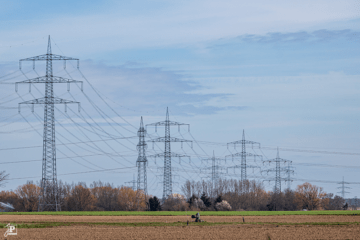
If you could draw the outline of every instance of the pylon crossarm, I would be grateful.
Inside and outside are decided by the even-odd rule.
[[[275,158],[277,159],[272,159],[263,161],[263,163],[264,163],[278,162],[276,161],[284,163],[290,162],[291,163],[293,162],[290,160],[288,160],[280,158]]]
[[[138,151],[142,149],[143,147],[146,151],[147,147],[147,144],[144,142],[139,142],[136,147],[136,148]]]
[[[173,125],[171,126],[178,125],[187,125],[189,126],[190,124],[181,123],[172,121],[163,121],[159,122],[145,125],[148,126],[158,126]]]
[[[289,163],[288,162],[292,163],[292,161],[290,160],[279,158],[277,159],[280,161],[285,163]]]
[[[233,141],[235,142],[226,143],[229,145],[244,144],[246,144],[259,145],[259,149],[260,147],[260,143],[252,141],[244,140],[239,140],[237,141]]]
[[[56,76],[51,77],[41,76],[43,77],[39,77],[22,81],[18,82],[15,83],[15,90],[17,93],[18,89],[18,84],[24,84],[43,83],[67,83],[68,85],[68,91],[70,91],[70,83],[81,83],[81,91],[83,91],[83,81],[81,81],[70,79],[59,77],[54,77]],[[30,89],[29,91],[31,91]]]
[[[23,59],[18,60],[21,61],[38,61],[55,60],[75,60],[79,61],[79,59],[77,58],[69,57],[53,54],[42,54],[44,55],[40,55]]]
[[[235,165],[233,166],[227,167],[228,169],[231,168],[240,168],[243,166],[241,165]],[[262,167],[251,165],[246,165],[247,168],[260,168]]]
[[[224,156],[227,157],[236,157],[247,156],[254,157],[258,157],[262,158],[262,155],[258,155],[250,153],[245,153],[240,152],[233,154]]]
[[[147,157],[145,156],[139,156],[137,160],[137,164],[139,162],[147,162]]]
[[[149,140],[147,141],[152,142],[163,142],[167,141],[176,142],[193,142],[190,140],[181,139],[177,138],[171,137],[169,139],[165,137],[160,137],[155,139]]]
[[[43,97],[45,98],[40,98],[27,101],[25,101],[18,104],[50,104],[48,103],[57,104],[63,104],[80,103],[78,102],[72,101],[59,98],[56,97],[52,98],[47,98]]]
[[[18,107],[18,111],[20,114],[21,108],[20,106],[23,104],[31,104],[32,106],[32,112],[34,112],[34,104],[65,104],[65,112],[67,112],[67,104],[78,104],[78,110],[80,113],[80,102],[77,102],[63,99],[54,97],[55,98],[45,98],[45,97],[43,98],[35,99],[19,103]]]
[[[35,69],[35,61],[46,61],[59,60],[63,60],[64,62],[64,69],[66,69],[66,61],[69,60],[76,60],[77,62],[77,67],[79,70],[79,59],[70,57],[67,57],[49,53],[51,54],[45,54],[33,57],[23,59],[19,60],[19,69],[21,70],[23,61],[32,61],[33,63],[33,69]]]
[[[181,157],[179,158],[184,157],[190,157],[188,155],[184,155],[175,153],[171,153],[171,157]]]
[[[42,76],[40,77],[39,77],[22,81],[16,83],[16,84],[25,83],[48,83],[46,82],[53,83],[81,83],[84,81],[79,81],[71,79],[69,79],[61,77],[51,76],[53,77]]]
[[[282,172],[289,172],[289,170],[287,168],[283,167],[279,168],[278,169],[281,173]],[[276,172],[277,170],[276,168],[272,168],[272,169],[263,170],[263,171],[268,172]]]
[[[173,157],[189,157],[188,155],[184,155],[175,153],[171,153],[170,156]],[[163,157],[166,155],[163,153],[158,153],[160,154],[156,154],[148,156],[149,157],[155,158],[158,157]]]

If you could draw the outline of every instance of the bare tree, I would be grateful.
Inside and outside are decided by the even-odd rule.
[[[86,185],[87,184],[79,182],[71,191],[71,195],[67,198],[69,210],[74,211],[90,211],[94,210],[96,202],[96,201],[95,197],[91,194],[91,192],[89,188],[88,189]]]
[[[6,180],[8,180],[8,178],[9,174],[5,174],[7,173],[5,171],[1,171],[0,174],[0,187],[2,187],[6,184]]]
[[[297,186],[297,188],[295,192],[295,201],[297,204],[299,209],[316,210],[322,205],[321,203],[326,194],[321,187],[316,186],[306,182],[306,183]]]
[[[97,210],[104,211],[114,211],[118,210],[118,203],[117,205],[118,196],[119,192],[117,188],[113,187],[110,183],[103,183],[100,181],[96,182],[94,182],[90,185],[92,194],[93,194],[96,199],[96,204]]]
[[[20,211],[32,212],[38,210],[39,196],[41,192],[41,190],[39,186],[35,184],[31,181],[28,181],[27,183],[18,187],[15,191],[15,192],[18,197],[18,201],[19,205],[16,206],[17,210]]]

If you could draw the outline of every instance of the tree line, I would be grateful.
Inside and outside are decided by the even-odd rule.
[[[115,187],[111,184],[107,183],[103,183],[100,181],[91,183],[89,188],[85,183],[80,182],[76,184],[72,184],[64,183],[60,181],[58,185],[58,203],[60,206],[62,211],[140,211],[148,209],[143,191],[135,191],[127,186]],[[38,211],[39,199],[41,192],[40,186],[29,180],[26,184],[20,186],[14,191],[0,191],[0,202],[9,203],[14,207],[14,211],[22,211],[29,212]]]
[[[220,179],[216,182],[206,181],[186,181],[181,189],[187,199],[199,199],[196,203],[200,201],[210,201],[203,210],[218,210],[216,206],[219,201],[219,196],[224,201],[229,204],[229,210],[265,211],[284,211],[307,210],[339,210],[348,209],[349,206],[345,203],[345,199],[339,196],[334,196],[323,191],[323,188],[307,183],[302,184],[297,186],[295,190],[287,189],[281,192],[266,191],[262,182],[251,180],[244,181],[232,179]],[[191,201],[188,201],[190,209],[192,206]],[[205,200],[207,196],[209,200]]]
[[[287,189],[283,192],[277,193],[270,191],[266,191],[262,183],[254,180],[248,181],[243,181],[232,179],[220,179],[216,182],[206,181],[191,181],[187,180],[181,187],[182,194],[176,193],[163,200],[158,199],[156,196],[146,196],[144,192],[140,190],[134,190],[127,186],[115,187],[111,183],[93,182],[89,187],[84,183],[71,184],[60,182],[58,184],[58,203],[61,207],[61,211],[144,211],[148,210],[153,211],[185,211],[189,210],[200,211],[229,211],[233,210],[237,211],[242,210],[263,211],[318,210],[340,210],[350,208],[341,197],[325,193],[322,188],[309,183],[305,183],[297,186],[295,190]],[[38,211],[39,199],[41,192],[40,185],[30,181],[13,191],[0,191],[0,202],[12,204],[14,211],[22,211],[27,212]]]

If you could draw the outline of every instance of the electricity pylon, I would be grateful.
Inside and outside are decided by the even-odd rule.
[[[288,165],[286,169],[287,177],[287,181],[286,179],[288,186],[289,191],[291,187],[291,182],[294,180],[291,180],[291,175],[294,174],[294,169],[293,171],[294,167],[292,166],[292,162],[290,161],[288,161]]]
[[[133,179],[134,180],[130,181],[124,183],[128,185],[132,184],[132,186],[130,188],[134,191],[138,190],[136,189],[136,185],[137,181],[135,179],[135,174],[133,174]]]
[[[173,153],[171,151],[171,142],[181,142],[182,145],[184,141],[185,142],[193,142],[190,140],[181,139],[170,137],[170,126],[178,126],[180,132],[180,125],[188,125],[188,131],[190,131],[190,125],[188,124],[180,123],[169,120],[169,113],[167,107],[166,115],[166,119],[167,120],[151,124],[147,124],[146,126],[155,126],[155,132],[158,126],[165,126],[165,137],[160,137],[149,141],[154,142],[164,142],[165,146],[164,147],[164,153],[156,154],[148,157],[164,157],[164,167],[163,190],[163,202],[168,196],[172,195],[172,176],[171,157],[187,157],[189,156]]]
[[[341,193],[342,198],[346,199],[345,198],[345,194],[347,193],[351,193],[350,192],[346,192],[345,189],[350,189],[350,187],[346,187],[345,184],[349,184],[349,182],[345,182],[344,180],[344,176],[343,179],[343,180],[337,184],[341,184],[340,188],[339,186],[338,189],[342,189],[340,190],[342,191],[337,193]]]
[[[290,170],[285,167],[281,167],[281,163],[285,163],[290,162],[292,163],[292,161],[280,158],[279,155],[279,149],[277,149],[277,157],[274,159],[263,161],[263,163],[267,162],[268,163],[275,162],[276,166],[274,169],[263,170],[268,173],[271,172],[275,172],[275,178],[269,179],[265,181],[275,181],[274,192],[274,193],[279,194],[281,191],[281,181],[287,181],[287,178],[285,178],[281,177],[281,172],[289,173],[287,172],[289,171],[293,173],[295,171],[291,170]]]
[[[220,174],[221,176],[220,170],[225,170],[226,168],[219,165],[219,164],[221,161],[225,161],[226,160],[221,158],[217,158],[216,159],[215,154],[213,150],[213,155],[211,158],[203,159],[205,161],[211,161],[213,166],[204,168],[202,169],[207,170],[211,169],[211,179],[213,186],[214,188],[216,183],[220,178]]]
[[[243,151],[234,154],[228,155],[224,158],[231,157],[233,160],[235,156],[236,157],[241,157],[241,164],[239,165],[233,166],[233,168],[240,168],[241,170],[241,180],[243,183],[246,179],[247,181],[247,168],[259,168],[258,166],[248,165],[246,160],[248,156],[249,157],[254,157],[255,160],[257,156],[258,157],[261,158],[262,161],[262,156],[246,152],[246,145],[249,144],[254,145],[258,145],[260,149],[260,143],[251,141],[245,140],[245,134],[243,129],[243,131],[242,140],[237,141],[233,142],[227,143],[227,147],[230,145],[234,145],[234,148],[236,148],[236,145],[241,144],[242,150]]]
[[[137,190],[143,190],[146,197],[147,193],[147,174],[146,170],[147,162],[146,152],[147,144],[145,140],[146,131],[143,124],[143,118],[141,117],[140,127],[138,131],[139,143],[137,144],[138,156],[136,163],[137,167],[138,167],[137,186]]]
[[[82,84],[82,82],[60,77],[53,76],[52,60],[59,60],[64,61],[64,69],[66,66],[66,61],[70,60],[74,60],[78,61],[77,68],[79,65],[79,59],[52,54],[50,37],[49,35],[48,42],[47,53],[43,55],[22,59],[19,62],[19,67],[21,71],[21,63],[24,61],[32,61],[34,70],[36,61],[46,61],[46,72],[45,76],[30,79],[16,83],[16,92],[17,90],[17,84],[27,83],[30,85],[36,83],[45,83],[45,97],[19,103],[19,113],[21,104],[32,104],[32,111],[34,111],[34,104],[44,104],[44,120],[43,143],[42,177],[41,182],[41,191],[39,199],[38,211],[54,211],[52,210],[61,211],[60,205],[58,201],[59,194],[58,191],[57,179],[56,160],[55,128],[55,123],[54,104],[65,104],[65,111],[66,109],[66,104],[77,103],[80,111],[80,103],[59,98],[54,96],[53,83],[67,83],[69,92],[69,84],[78,82]]]

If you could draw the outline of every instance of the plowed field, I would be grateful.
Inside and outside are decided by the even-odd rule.
[[[325,216],[244,216],[245,224],[242,216],[213,216],[205,216],[201,218],[207,222],[204,225],[193,223],[188,226],[185,224],[187,220],[191,220],[190,216],[62,216],[40,215],[0,215],[0,223],[7,223],[28,224],[28,226],[35,223],[65,223],[70,226],[49,226],[42,228],[18,228],[18,236],[8,236],[7,239],[102,239],[360,239],[360,220],[360,216]],[[142,226],[142,223],[163,223],[168,224],[165,226]],[[133,226],[129,226],[113,225],[123,223],[137,223]],[[213,225],[206,225],[208,223]]]
[[[260,226],[254,225],[232,225],[230,226],[220,226],[204,227],[200,226],[180,227],[132,227],[88,226],[61,227],[38,229],[18,229],[18,236],[9,236],[8,239],[360,239],[360,228],[358,225],[346,226],[288,226],[264,225]]]

